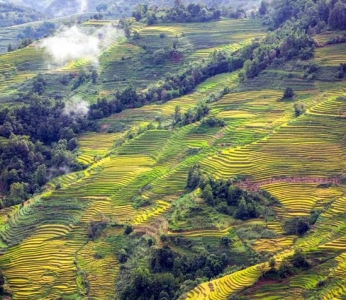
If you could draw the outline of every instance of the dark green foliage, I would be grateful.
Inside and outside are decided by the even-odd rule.
[[[127,235],[129,235],[132,231],[133,233],[133,229],[132,226],[128,225],[125,226],[124,234]]]
[[[177,126],[184,126],[189,124],[194,123],[199,121],[209,113],[209,108],[206,103],[199,103],[194,107],[189,109],[182,115],[181,120],[180,122],[175,125]]]
[[[213,191],[210,185],[211,184],[207,184],[204,188],[202,192],[202,197],[206,203],[212,206],[215,206],[214,196],[213,195]]]
[[[193,190],[197,187],[199,186],[202,173],[201,175],[201,173],[200,166],[196,164],[189,169],[187,180],[186,187],[188,190]]]
[[[310,228],[307,221],[305,219],[298,217],[296,217],[285,221],[284,226],[283,225],[286,234],[293,234],[301,236],[302,235],[306,233]]]
[[[294,112],[296,117],[300,116],[301,115],[305,112],[305,107],[303,103],[295,103],[293,107],[294,107]]]
[[[21,40],[17,48],[18,49],[24,48],[33,43],[33,39],[27,38],[22,40]]]
[[[80,71],[77,77],[73,80],[73,84],[71,90],[75,90],[76,89],[86,82],[90,77],[91,76],[84,71]]]
[[[0,3],[0,27],[8,27],[25,23],[37,21],[45,19],[45,15],[31,8],[22,6],[18,6],[15,4],[2,3],[4,2]]]
[[[27,26],[17,37],[19,39],[34,39],[32,40],[38,39],[51,34],[55,31],[56,28],[54,23],[46,21],[41,24],[40,25],[35,27],[31,26]]]
[[[154,85],[149,89],[143,90],[140,92],[131,85],[121,90],[117,90],[113,99],[108,101],[104,98],[100,99],[95,103],[90,106],[89,119],[98,119],[109,116],[111,114],[120,112],[126,108],[130,108],[139,107],[146,104],[158,101],[166,101],[186,94],[190,92],[199,84],[209,78],[218,74],[235,71],[243,67],[244,60],[243,57],[247,58],[252,55],[252,51],[256,47],[252,45],[247,47],[235,55],[229,55],[227,52],[221,51],[214,53],[211,61],[201,63],[193,66],[192,68],[186,69],[174,75],[167,74],[164,82]],[[185,114],[185,116],[180,116],[182,119],[179,124],[185,125],[199,120],[208,113],[208,107],[204,104],[200,104]],[[175,125],[178,120],[178,115],[176,115],[177,119],[173,120]],[[223,93],[227,93],[226,89]]]
[[[98,75],[97,71],[95,70],[93,70],[91,74],[92,83],[95,84],[97,83]]]
[[[178,286],[174,277],[171,273],[167,273],[155,274],[150,273],[148,269],[142,268],[136,269],[138,270],[133,271],[131,283],[127,285],[121,294],[120,297],[121,300],[152,300],[173,299],[174,294]]]
[[[259,217],[265,210],[266,206],[275,204],[276,200],[266,193],[251,193],[242,189],[239,187],[232,184],[231,181],[216,180],[209,178],[202,174],[199,166],[195,166],[190,169],[187,184],[189,189],[192,190],[197,187],[200,187],[202,191],[201,196],[207,204],[215,208],[218,212],[232,216],[237,219],[246,220],[246,219]]]
[[[137,21],[145,21],[147,25],[151,25],[158,22],[163,23],[178,23],[201,22],[205,22],[219,19],[221,15],[221,11],[214,7],[209,8],[203,4],[191,3],[186,6],[183,4],[175,5],[174,7],[165,9],[159,9],[160,17],[157,17],[158,10],[151,8],[149,10],[147,5],[138,4],[136,10],[131,14]]]
[[[341,1],[338,1],[335,5],[333,9],[331,11],[329,16],[328,21],[329,26],[333,29],[342,30],[346,29],[346,9],[344,5]]]
[[[47,83],[43,75],[41,74],[40,74],[36,76],[33,83],[32,93],[37,93],[38,95],[42,95],[44,91],[47,84]]]
[[[269,5],[269,3],[263,0],[262,0],[260,4],[260,6],[258,10],[259,15],[262,16],[266,15],[268,11]]]
[[[280,265],[279,269],[278,269],[277,273],[280,278],[286,278],[294,274],[294,272],[293,268],[290,263],[286,260],[283,260]]]
[[[293,89],[291,87],[287,87],[284,92],[283,97],[283,99],[289,99],[293,98],[295,94],[294,93]]]
[[[215,127],[223,127],[225,126],[225,122],[224,121],[213,116],[214,117],[209,117],[205,119],[202,120],[201,124],[202,126]]]
[[[103,221],[91,221],[89,222],[88,233],[88,237],[93,240],[97,239],[100,235],[103,229],[105,229],[107,225],[107,222],[102,220]]]
[[[141,268],[134,271],[131,275],[131,281],[120,294],[120,299],[153,299],[157,300],[168,299],[177,299],[185,290],[185,285],[187,281],[197,281],[209,279],[222,273],[229,262],[229,256],[225,253],[219,256],[212,254],[199,254],[192,257],[188,257],[174,251],[169,246],[164,246],[162,249],[152,248],[150,258],[149,268]]]
[[[40,187],[46,183],[49,177],[63,174],[69,170],[81,170],[80,166],[70,151],[75,149],[78,145],[75,135],[88,128],[88,123],[85,116],[81,115],[67,115],[65,108],[65,104],[59,101],[47,100],[43,100],[35,94],[27,98],[27,104],[22,106],[13,108],[12,110],[4,109],[0,112],[0,135],[10,139],[7,143],[0,148],[0,163],[1,171],[0,176],[4,189],[9,192],[8,201],[5,201],[5,206],[22,201],[29,195],[39,191]],[[38,75],[36,83],[41,83],[45,80]],[[15,183],[20,183],[21,187],[17,184],[10,188]]]
[[[309,268],[310,265],[309,264],[304,253],[299,249],[297,250],[295,250],[292,260],[292,263],[294,267],[306,269]]]

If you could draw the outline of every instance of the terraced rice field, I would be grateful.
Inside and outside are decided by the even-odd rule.
[[[336,188],[319,188],[316,183],[307,184],[309,183],[285,183],[277,182],[279,183],[268,184],[261,187],[267,191],[277,199],[279,200],[282,206],[276,209],[279,218],[288,218],[298,216],[309,216],[311,211],[314,209],[323,209],[324,206],[334,199],[336,199],[342,195],[342,192]]]
[[[340,63],[344,63],[345,61],[346,47],[346,43],[341,43],[343,44],[338,44],[330,45],[319,48],[316,49],[315,54],[315,59],[314,57],[315,62],[322,66],[339,66]]]
[[[221,300],[222,299],[227,299],[227,297],[245,288],[254,284],[258,279],[262,273],[260,273],[269,269],[269,265],[265,263],[263,264],[259,264],[236,272],[229,275],[224,276],[219,279],[213,280],[199,285],[194,289],[180,298],[185,300],[190,299],[206,299],[210,300],[215,299]],[[279,255],[274,257],[279,265],[283,258],[292,253],[292,250],[286,250]]]
[[[328,31],[321,33],[314,36],[314,40],[320,45],[322,45],[326,43],[327,41],[332,39],[338,36],[343,36],[346,32],[344,31],[337,31],[339,32],[331,31]]]
[[[44,63],[43,54],[43,50],[39,48],[34,44],[24,48],[15,51],[0,55],[0,91],[3,97],[10,96],[14,92],[17,85],[25,81],[30,79],[39,73],[43,71],[47,71],[47,68]]]
[[[274,208],[276,216],[267,222],[262,219],[252,222],[226,223],[218,229],[210,227],[187,229],[181,232],[166,231],[169,236],[178,236],[213,243],[242,225],[265,226],[275,234],[274,238],[256,238],[250,245],[255,252],[273,255],[278,265],[298,247],[309,253],[316,251],[333,251],[336,258],[325,263],[328,267],[309,271],[290,278],[287,284],[264,284],[256,288],[250,299],[290,299],[292,290],[295,299],[304,299],[304,292],[312,290],[322,280],[329,278],[330,282],[320,293],[322,299],[336,299],[345,294],[345,267],[346,231],[345,213],[346,201],[344,184],[341,179],[345,177],[345,112],[345,82],[340,81],[332,86],[328,83],[301,79],[297,74],[268,69],[257,78],[239,86],[237,73],[218,75],[207,80],[189,94],[161,104],[152,104],[139,108],[127,110],[100,121],[101,130],[106,131],[114,126],[124,125],[124,132],[108,133],[88,133],[79,137],[79,160],[88,166],[85,170],[56,178],[48,184],[49,190],[20,206],[0,212],[0,245],[4,252],[0,257],[0,267],[6,276],[9,288],[15,299],[47,299],[89,297],[95,299],[106,299],[114,297],[114,284],[117,279],[120,265],[106,240],[107,236],[124,234],[122,228],[107,228],[100,239],[92,240],[88,237],[89,223],[103,221],[134,225],[139,233],[170,211],[173,201],[186,193],[185,185],[189,168],[197,163],[207,172],[218,178],[226,179],[241,175],[246,178],[247,186],[265,190],[276,197],[280,204]],[[233,51],[262,35],[262,26],[255,20],[224,20],[216,23],[194,24],[174,24],[146,27],[135,23],[134,27],[146,41],[151,41],[153,49],[167,42],[158,36],[164,32],[168,38],[176,38],[191,59],[206,59],[215,50]],[[180,299],[225,299],[255,284],[263,272],[269,269],[268,263],[260,263],[199,285]],[[103,70],[102,92],[108,95],[116,83],[127,85],[128,73],[135,73],[128,65],[145,52],[141,47],[122,40],[109,39],[109,46],[100,59]],[[174,129],[161,129],[159,122],[169,122],[178,104],[184,113],[206,96],[220,92],[225,86],[233,90],[217,102],[210,104],[210,114],[226,122],[224,128],[203,128],[197,123]],[[36,75],[29,72],[28,60],[41,69],[40,50],[29,47],[0,57],[0,92],[12,79],[14,84]],[[282,222],[291,217],[309,217],[313,209],[322,213],[307,235],[299,238],[283,235]],[[336,66],[341,62],[345,44],[317,48],[315,59],[321,66]],[[167,71],[180,67],[173,64],[149,72],[141,65],[135,65],[138,87],[146,86],[153,78],[157,79]],[[291,101],[281,101],[283,90],[288,84],[294,88],[297,96]],[[293,105],[297,102],[304,102],[306,113],[298,117],[294,116]],[[69,70],[81,68],[88,64],[86,57],[67,66]],[[137,199],[148,200],[148,205],[136,208]],[[106,22],[89,21],[86,26],[97,26]],[[318,35],[317,40],[321,43],[328,37]],[[84,283],[85,279],[90,287],[87,292]]]

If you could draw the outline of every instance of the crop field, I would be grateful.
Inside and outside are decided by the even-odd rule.
[[[343,44],[338,44],[330,45],[319,48],[316,48],[314,61],[317,63],[322,66],[337,66],[341,63],[344,63],[345,61],[346,47],[346,43],[341,43]]]
[[[204,23],[202,27],[198,23],[182,24],[162,24],[146,27],[138,23],[132,24],[132,29],[138,31],[140,38],[134,42],[123,42],[105,51],[101,57],[101,61],[103,68],[100,78],[102,78],[104,91],[108,91],[118,87],[125,87],[129,82],[134,83],[139,87],[145,87],[154,79],[159,80],[163,78],[166,73],[172,73],[185,66],[189,62],[203,58],[207,59],[210,54],[215,50],[224,50],[232,52],[249,43],[254,38],[261,38],[264,34],[264,28],[257,20],[230,20],[216,22]],[[173,41],[177,43],[178,49],[182,51],[184,55],[180,62],[167,61],[160,65],[156,65],[155,68],[151,65],[152,57],[146,57],[145,52],[143,48],[154,52],[167,46],[171,45]],[[164,38],[160,37],[160,34],[165,34]],[[204,36],[202,32],[209,32]]]
[[[109,241],[111,238],[124,236],[124,225],[132,225],[136,234],[151,232],[151,237],[160,245],[160,233],[171,239],[181,238],[214,248],[220,247],[222,237],[230,237],[232,246],[240,253],[252,252],[259,256],[252,265],[230,266],[222,276],[200,284],[183,295],[180,299],[197,299],[224,300],[231,296],[243,295],[255,299],[319,299],[340,299],[346,292],[346,269],[345,172],[346,82],[342,80],[334,82],[304,79],[296,69],[291,72],[268,68],[257,78],[240,83],[237,72],[217,75],[200,84],[189,94],[161,103],[154,103],[122,112],[98,121],[100,132],[85,133],[79,136],[78,160],[85,165],[85,169],[58,177],[50,181],[45,192],[18,206],[0,211],[0,267],[6,277],[8,289],[13,293],[13,299],[114,299],[115,285],[123,268]],[[100,58],[99,83],[95,90],[107,96],[130,82],[140,89],[163,78],[165,73],[180,70],[188,60],[206,59],[216,50],[234,51],[263,35],[263,28],[256,20],[223,20],[202,24],[179,24],[157,25],[148,27],[134,23],[133,27],[140,35],[139,43],[110,37]],[[220,179],[227,180],[237,177],[245,180],[238,184],[254,191],[265,190],[278,201],[268,219],[262,215],[255,219],[242,221],[218,212],[203,201],[198,190],[191,194],[190,205],[203,211],[203,218],[189,222],[181,219],[168,226],[160,226],[176,208],[175,203],[185,202],[186,184],[189,169],[198,163],[202,171]],[[0,56],[0,93],[11,93],[12,87],[31,78],[44,68],[41,51],[32,46]],[[263,272],[269,270],[268,258],[273,257],[277,267],[298,248],[308,254],[325,253],[328,258],[310,269],[294,275],[283,282],[262,281]],[[209,103],[209,116],[225,121],[224,127],[209,127],[200,122],[174,128],[170,126],[176,106],[180,107],[182,114],[210,95],[220,93],[227,86],[231,91],[216,102]],[[186,54],[181,62],[167,62],[158,68],[152,68],[142,44],[149,43],[149,48],[154,51],[168,45],[174,38]],[[316,48],[314,62],[324,67],[335,66],[342,62],[346,43]],[[300,237],[285,233],[284,222],[296,217],[309,219],[316,214],[318,218],[306,235]],[[65,66],[65,71],[81,70],[89,64],[86,57]],[[98,238],[90,238],[92,224],[106,224]],[[282,100],[283,92],[286,86],[292,86],[296,96],[290,100]],[[303,103],[306,110],[299,116],[295,116],[294,103]],[[87,99],[88,86],[72,96],[76,99]],[[84,26],[104,26],[109,21],[88,21]],[[250,241],[244,241],[239,234],[243,230],[254,236]],[[331,37],[327,34],[315,36],[318,43],[322,44]],[[2,138],[0,146],[8,141]],[[176,246],[176,251],[186,252]]]
[[[346,32],[346,31],[342,30],[338,31],[327,31],[317,34],[314,36],[314,40],[320,45],[324,45],[327,41],[335,38],[336,37],[343,36]]]

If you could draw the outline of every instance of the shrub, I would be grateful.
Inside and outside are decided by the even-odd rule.
[[[132,231],[133,233],[133,229],[132,226],[128,225],[125,226],[124,234],[127,235],[129,235]]]
[[[301,115],[305,112],[305,105],[302,103],[296,103],[293,105],[295,116],[297,117]]]
[[[293,98],[295,94],[294,93],[293,89],[290,87],[286,87],[286,88],[283,95],[283,99],[289,99]]]
[[[298,217],[296,217],[285,221],[284,226],[283,225],[286,234],[295,234],[300,236],[306,233],[310,228],[308,224],[305,219]]]

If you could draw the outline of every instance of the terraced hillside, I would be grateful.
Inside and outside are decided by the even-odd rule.
[[[155,103],[127,110],[98,121],[100,131],[79,135],[78,159],[86,166],[84,170],[64,175],[49,181],[45,191],[22,204],[0,212],[0,268],[6,277],[6,289],[17,299],[119,299],[123,283],[130,275],[131,269],[148,267],[148,252],[168,245],[178,253],[190,258],[207,249],[215,256],[231,254],[231,258],[223,272],[202,282],[186,282],[181,299],[227,299],[231,297],[257,299],[337,299],[345,296],[346,225],[345,220],[345,117],[346,81],[342,78],[331,83],[318,73],[315,78],[302,78],[304,63],[294,60],[279,70],[273,67],[261,73],[256,79],[239,82],[238,72],[215,75],[199,85],[189,94],[163,103]],[[182,68],[185,60],[207,59],[216,48],[234,51],[255,37],[261,37],[261,26],[253,20],[224,20],[217,23],[179,25],[175,24],[147,27],[134,23],[139,33],[154,48],[166,43],[159,33],[176,39],[186,53],[182,62],[169,62],[148,73],[149,66],[136,66],[144,50],[140,45],[123,40],[110,46],[101,56],[100,83],[97,87],[99,94],[109,95],[115,88],[132,81],[142,88],[167,73]],[[226,180],[237,179],[234,184],[251,192],[261,191],[275,198],[275,204],[255,218],[244,221],[218,211],[203,200],[199,190],[186,190],[186,183],[189,172],[196,164],[213,178]],[[183,114],[199,105],[203,99],[220,94],[226,87],[227,93],[208,104],[209,114],[204,120],[178,126],[172,125],[177,105]],[[275,266],[279,269],[299,250],[309,258],[309,267],[289,275],[282,281],[264,277]],[[320,73],[338,67],[346,44],[318,48],[311,62],[321,65]],[[311,222],[310,230],[303,236],[289,231],[287,224],[296,218]],[[291,86],[296,96],[288,100],[282,98],[285,86]],[[18,51],[8,57],[25,66],[25,57]],[[204,121],[210,118],[223,121],[223,126],[208,126]],[[12,81],[17,79],[11,65],[2,64]],[[295,103],[303,103],[305,110],[297,116],[294,107]],[[40,62],[39,55],[32,54],[31,63]],[[74,96],[81,97],[87,90],[82,88]],[[28,56],[32,47],[21,50]],[[131,241],[124,241],[129,234]]]

